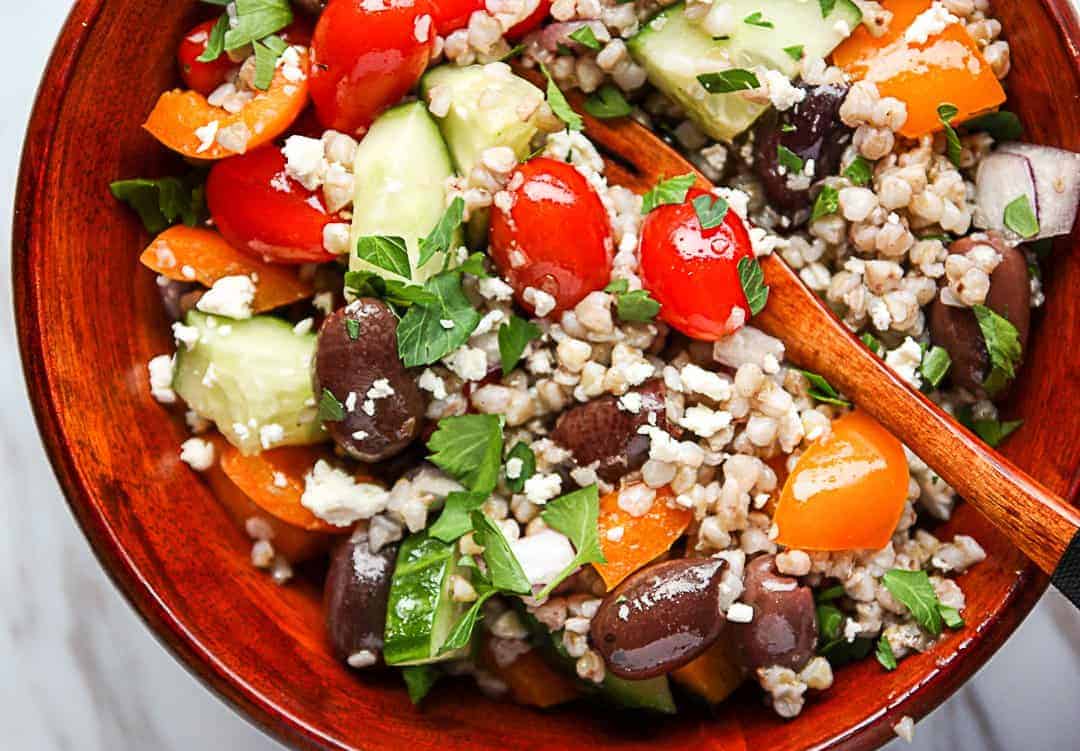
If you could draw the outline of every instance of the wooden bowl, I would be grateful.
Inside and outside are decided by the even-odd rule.
[[[841,669],[833,689],[809,702],[800,719],[785,723],[766,710],[750,690],[712,716],[693,711],[676,718],[646,720],[584,706],[544,713],[488,699],[455,683],[437,689],[421,711],[412,707],[397,677],[360,677],[333,661],[324,642],[320,592],[310,581],[280,588],[248,564],[248,543],[192,471],[178,460],[182,422],[150,398],[146,362],[171,348],[171,340],[151,274],[136,261],[147,239],[131,213],[108,195],[107,183],[116,178],[169,173],[175,161],[138,127],[159,93],[177,82],[174,50],[203,7],[173,0],[78,0],[46,71],[29,129],[16,203],[13,266],[21,352],[40,431],[69,503],[104,567],[154,631],[189,669],[268,732],[297,747],[330,749],[683,748],[873,748],[890,739],[893,726],[904,714],[919,718],[938,705],[983,664],[1024,618],[1045,588],[1046,580],[966,505],[943,530],[974,535],[990,556],[960,580],[967,595],[966,627],[887,674],[872,660]],[[1005,414],[1027,420],[1003,450],[1015,462],[1068,499],[1076,497],[1080,456],[1080,296],[1080,255],[1069,252],[1079,235],[1059,244],[1045,274],[1047,303],[1036,315],[1023,381]],[[1012,48],[1011,107],[1023,119],[1028,139],[1080,151],[1080,28],[1067,0],[996,4]]]

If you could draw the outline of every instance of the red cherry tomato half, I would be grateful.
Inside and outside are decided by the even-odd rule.
[[[444,36],[456,30],[466,27],[473,12],[485,9],[485,0],[433,0],[435,7],[434,21],[435,27],[439,35]]]
[[[506,33],[506,38],[511,41],[516,42],[539,27],[543,21],[547,18],[550,13],[552,4],[552,0],[539,0],[534,11],[520,22],[509,29]]]
[[[178,51],[178,61],[182,77],[187,87],[204,95],[208,95],[224,82],[229,71],[239,66],[225,54],[210,62],[200,62],[197,58],[203,54],[206,49],[212,31],[218,19],[212,19],[196,26],[182,38]]]
[[[242,155],[218,161],[211,170],[207,180],[206,193],[209,211],[222,236],[234,247],[268,261],[293,264],[328,261],[335,258],[323,248],[323,228],[328,223],[341,221],[339,217],[327,213],[320,195],[308,190],[285,174],[285,158],[280,149],[271,144]]]
[[[495,206],[492,211],[490,234],[491,255],[501,274],[514,288],[518,302],[532,313],[534,307],[523,298],[526,288],[531,287],[552,295],[556,301],[555,313],[571,308],[589,293],[604,287],[610,280],[613,252],[613,243],[609,221],[601,200],[582,174],[569,164],[548,158],[537,157],[518,167],[511,176],[508,188],[512,195],[512,203],[508,212]]]
[[[649,213],[643,223],[640,251],[642,284],[661,305],[660,317],[670,325],[694,339],[713,341],[732,333],[750,319],[750,311],[740,282],[737,266],[740,259],[754,257],[748,232],[742,220],[732,209],[728,211],[722,223],[704,231],[691,202],[696,196],[707,195],[703,190],[690,190],[685,203],[660,206]]]
[[[433,21],[434,10],[431,0],[332,0],[323,12],[317,24],[312,42],[312,69],[310,91],[319,119],[325,126],[353,135],[361,135],[383,110],[399,101],[417,82],[427,66],[433,51],[436,32]]]

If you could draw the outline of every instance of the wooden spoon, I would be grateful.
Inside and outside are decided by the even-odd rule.
[[[872,353],[799,278],[775,253],[760,259],[770,293],[766,308],[751,320],[753,325],[784,342],[787,357],[804,368],[819,373],[897,437],[964,498],[978,508],[1013,544],[1029,557],[1076,606],[1080,605],[1080,512],[990,448],[923,395],[901,379],[877,356]],[[586,133],[604,158],[608,181],[643,194],[663,179],[692,172],[697,175],[699,187],[709,189],[713,186],[693,165],[645,127],[627,117],[603,121],[586,114],[580,93],[570,92],[567,98],[584,119]],[[536,80],[533,72],[519,71]]]

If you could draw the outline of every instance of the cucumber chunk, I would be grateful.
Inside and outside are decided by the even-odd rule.
[[[316,343],[316,334],[296,334],[286,321],[268,316],[258,316],[245,320],[234,320],[192,311],[186,315],[185,324],[199,330],[199,339],[190,350],[182,343],[177,350],[173,389],[197,413],[214,421],[222,435],[245,455],[258,453],[263,447],[259,429],[279,425],[268,431],[274,446],[314,444],[324,441],[327,437],[317,416],[312,384],[311,365]]]
[[[411,102],[388,110],[376,120],[361,141],[355,157],[355,196],[353,212],[350,269],[372,271],[384,277],[408,282],[409,280],[358,258],[355,251],[358,238],[367,235],[381,235],[401,237],[406,241],[414,282],[422,282],[442,269],[443,259],[439,253],[420,269],[416,268],[419,255],[418,240],[427,236],[442,216],[447,206],[447,181],[454,173],[448,151],[437,126],[422,102]]]
[[[677,708],[671,692],[669,679],[666,674],[649,679],[632,681],[619,678],[608,672],[601,685],[601,695],[619,707],[633,709],[645,709],[665,714],[676,714]]]
[[[450,578],[457,570],[457,551],[455,545],[442,542],[423,532],[409,537],[402,543],[391,583],[387,613],[383,653],[386,663],[392,665],[413,665],[442,661],[461,656],[463,649],[439,655],[439,650],[446,640],[454,624],[462,617],[469,604],[453,602],[450,590]]]
[[[839,0],[827,18],[822,17],[819,3],[806,0],[777,0],[764,4],[759,0],[722,0],[730,9],[736,26],[726,39],[712,39],[702,26],[686,19],[682,3],[660,12],[627,42],[632,58],[644,67],[649,79],[654,85],[681,105],[688,115],[706,134],[717,140],[730,140],[750,126],[768,106],[747,100],[742,93],[708,94],[697,80],[697,75],[735,68],[750,69],[759,66],[780,71],[790,78],[796,74],[799,64],[784,49],[802,45],[805,56],[824,57],[854,30],[861,19],[861,13],[851,0]],[[758,12],[773,27],[765,28],[745,23],[744,19]]]

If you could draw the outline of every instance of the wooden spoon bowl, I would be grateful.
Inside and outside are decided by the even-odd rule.
[[[110,197],[106,184],[114,178],[174,173],[180,165],[138,127],[160,91],[177,84],[174,50],[184,32],[212,8],[166,0],[78,0],[48,66],[29,130],[17,197],[14,236],[14,278],[21,351],[34,407],[46,447],[70,504],[101,562],[150,626],[188,667],[251,719],[287,743],[306,748],[349,749],[664,748],[874,748],[892,737],[891,726],[906,714],[918,718],[939,704],[988,659],[1027,614],[1046,586],[1046,579],[967,505],[938,533],[974,535],[990,557],[960,579],[967,597],[966,627],[887,674],[872,660],[840,669],[833,689],[809,702],[800,719],[788,723],[771,715],[752,690],[740,693],[713,715],[692,711],[672,719],[647,719],[580,706],[544,713],[487,698],[454,684],[437,688],[421,712],[410,704],[397,676],[361,677],[334,662],[325,643],[317,574],[280,588],[248,563],[248,543],[197,477],[177,459],[183,421],[151,400],[145,362],[172,347],[152,276],[136,260],[147,239],[131,215]],[[1047,304],[1035,316],[1027,361],[1005,415],[1027,421],[1002,449],[1011,460],[1066,499],[1075,500],[1080,483],[1080,411],[1074,408],[1080,392],[1080,255],[1072,253],[1080,234],[1060,241],[1045,273]],[[1067,0],[996,4],[1012,48],[1011,101],[1031,140],[1080,151],[1080,28]]]

